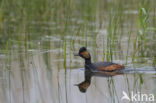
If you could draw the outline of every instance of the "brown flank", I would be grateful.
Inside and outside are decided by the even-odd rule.
[[[108,71],[119,70],[124,69],[124,66],[121,64],[115,64],[105,67],[101,67],[103,66],[98,67],[98,70]]]

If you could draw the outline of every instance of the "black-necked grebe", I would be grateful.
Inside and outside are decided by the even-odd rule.
[[[124,65],[120,64],[118,64],[110,62],[101,62],[93,63],[91,62],[91,58],[90,54],[85,47],[81,47],[78,54],[77,54],[74,56],[79,56],[85,59],[85,69],[93,71],[103,71],[110,72],[118,70],[120,70],[124,69]]]

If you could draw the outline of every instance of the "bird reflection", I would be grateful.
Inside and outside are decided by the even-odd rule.
[[[122,72],[118,71],[109,72],[101,71],[99,72],[98,70],[97,72],[95,71],[93,72],[89,70],[85,69],[84,75],[85,79],[84,81],[80,83],[75,85],[75,86],[79,86],[78,87],[80,91],[80,92],[85,93],[90,85],[91,83],[91,79],[93,76],[104,77],[111,77],[117,75],[124,74]]]

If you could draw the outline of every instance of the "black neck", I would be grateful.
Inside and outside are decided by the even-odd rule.
[[[90,59],[85,59],[85,64],[91,64],[91,59],[89,58]]]

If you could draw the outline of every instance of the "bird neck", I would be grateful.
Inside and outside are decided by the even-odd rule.
[[[91,58],[87,59],[85,59],[85,64],[89,65],[90,63],[91,65]]]

